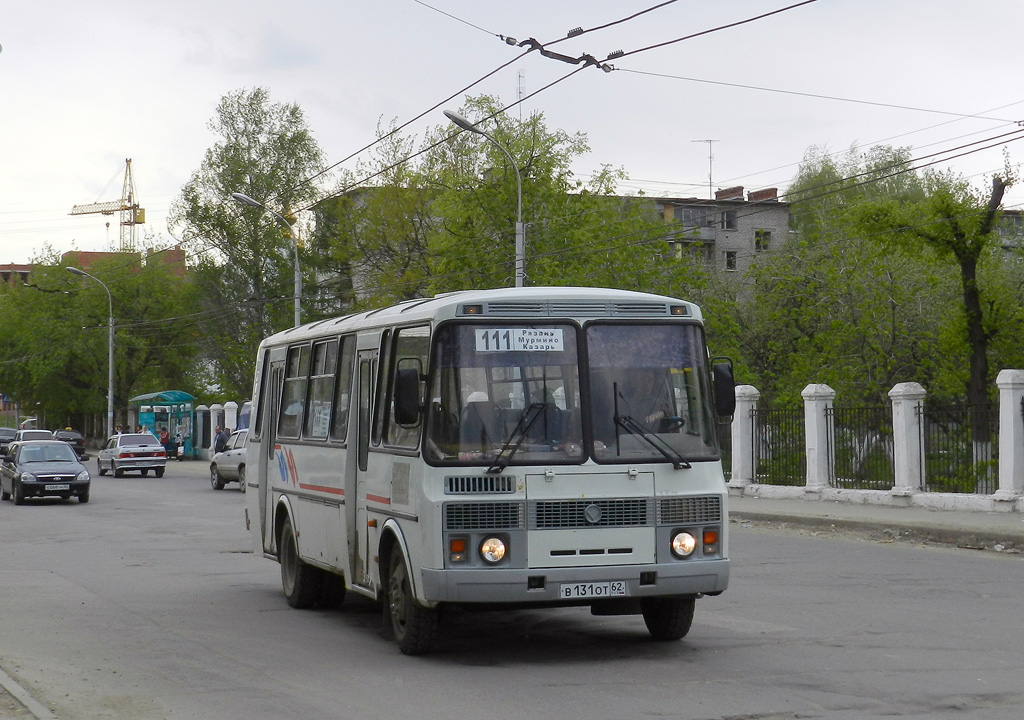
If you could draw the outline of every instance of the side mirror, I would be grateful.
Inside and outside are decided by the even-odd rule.
[[[736,405],[735,392],[735,384],[732,363],[728,358],[714,358],[722,362],[713,362],[712,371],[713,389],[716,413],[721,417],[728,417],[734,414]]]
[[[419,422],[420,400],[419,380],[420,374],[417,368],[404,368],[400,367],[396,373],[394,389],[394,419],[401,426],[414,426]]]

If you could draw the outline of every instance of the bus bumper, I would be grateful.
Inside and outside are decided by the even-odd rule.
[[[605,599],[718,594],[727,588],[729,576],[729,560],[722,559],[696,562],[574,568],[495,569],[422,569],[422,599],[428,603],[489,603],[556,604],[577,605]],[[599,593],[611,583],[625,584],[625,596],[603,595],[582,596],[578,593],[584,586]]]

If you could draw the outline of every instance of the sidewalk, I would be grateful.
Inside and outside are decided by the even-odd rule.
[[[911,540],[1006,552],[1024,552],[1024,514],[1017,512],[987,512],[956,510],[936,510],[919,507],[888,507],[822,500],[739,496],[729,495],[730,521],[763,523],[821,529],[839,529],[867,532],[880,538]]]

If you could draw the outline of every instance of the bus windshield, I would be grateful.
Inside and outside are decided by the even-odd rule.
[[[594,323],[587,326],[586,338],[593,447],[592,454],[597,462],[642,461],[681,461],[718,459],[715,428],[702,334],[699,326],[686,324],[632,324]]]
[[[438,329],[434,350],[425,450],[426,459],[435,465],[484,464],[501,469],[507,465],[579,463],[589,456],[599,463],[638,462],[670,462],[683,468],[691,460],[718,459],[702,333],[698,325],[673,323],[593,322],[585,326],[585,353],[578,338],[579,327],[568,323],[520,324],[505,322],[498,324],[447,324]]]
[[[435,346],[425,454],[432,463],[490,464],[501,456],[504,464],[577,463],[584,457],[576,325],[555,323],[523,325],[506,322],[501,324],[449,324],[439,329]]]

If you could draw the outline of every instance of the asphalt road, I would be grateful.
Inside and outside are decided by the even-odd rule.
[[[91,502],[0,503],[0,670],[34,700],[42,714],[62,720],[188,718],[210,720],[304,718],[540,719],[665,717],[707,720],[751,718],[1018,718],[1024,715],[1024,625],[1019,621],[1024,562],[1020,557],[736,524],[732,526],[733,581],[724,596],[699,600],[692,632],[681,643],[652,643],[639,617],[593,617],[584,609],[446,614],[438,650],[425,657],[407,658],[379,634],[379,607],[351,598],[340,611],[292,611],[281,596],[277,564],[252,554],[242,515],[244,497],[233,484],[223,491],[211,490],[203,462],[172,463],[164,478],[95,478]],[[22,707],[0,703],[0,717],[32,717]]]

